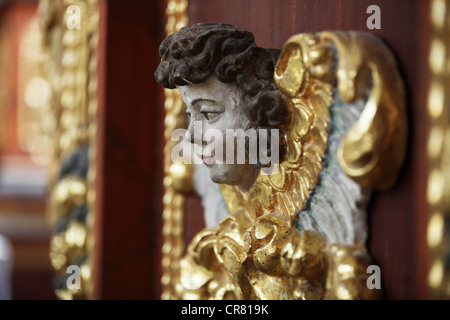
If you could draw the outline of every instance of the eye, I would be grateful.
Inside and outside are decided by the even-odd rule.
[[[207,121],[212,121],[217,119],[219,114],[215,112],[202,112],[202,113]]]

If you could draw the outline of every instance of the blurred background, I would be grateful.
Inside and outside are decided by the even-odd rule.
[[[0,0],[0,299],[157,299],[161,296],[161,274],[163,167],[163,90],[152,78],[158,62],[158,47],[164,36],[166,1],[42,0]],[[69,279],[76,279],[80,286],[68,287]],[[71,278],[70,266],[77,266],[75,278]]]
[[[0,297],[14,299],[56,299],[53,286],[53,269],[49,258],[50,228],[46,206],[48,178],[47,168],[51,158],[51,140],[44,132],[41,121],[44,109],[50,98],[50,93],[45,81],[39,75],[39,50],[40,46],[39,27],[37,20],[37,1],[0,1],[0,182],[0,262],[0,266],[4,271],[0,283]],[[8,284],[8,272],[10,272],[10,279]]]

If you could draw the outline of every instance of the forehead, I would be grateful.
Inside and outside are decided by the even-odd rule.
[[[226,83],[219,81],[214,75],[210,76],[201,83],[195,84],[190,84],[182,86],[176,86],[186,104],[190,106],[194,100],[202,99],[219,102],[220,103],[226,104],[232,101],[234,101],[241,96],[241,90],[234,84],[230,83]]]

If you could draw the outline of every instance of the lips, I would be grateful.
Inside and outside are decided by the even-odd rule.
[[[201,157],[205,165],[211,165],[213,164],[215,160],[214,157],[202,155],[202,157]]]

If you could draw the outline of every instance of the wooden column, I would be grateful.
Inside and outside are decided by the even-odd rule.
[[[163,165],[162,161],[163,139],[163,112],[162,89],[156,82],[153,75],[159,61],[158,48],[164,36],[164,17],[165,1],[133,0],[129,1],[109,0],[101,0],[101,5],[99,73],[99,102],[97,168],[97,192],[95,234],[96,239],[94,269],[94,299],[160,299],[160,269],[162,194]]]

